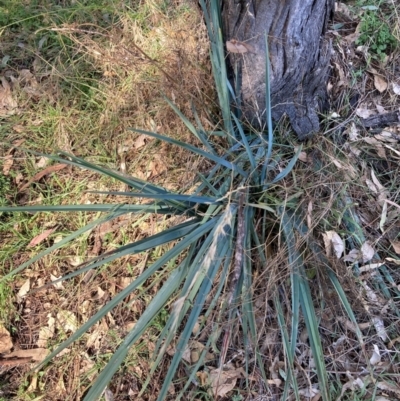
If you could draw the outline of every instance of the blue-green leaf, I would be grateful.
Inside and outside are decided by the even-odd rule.
[[[147,131],[136,129],[131,128],[132,131],[147,135],[169,143],[179,146],[196,154],[200,155],[209,159],[232,170],[237,172],[246,178],[247,174],[244,171],[234,164],[229,162],[221,157],[209,153],[192,145],[170,138],[162,135]]]

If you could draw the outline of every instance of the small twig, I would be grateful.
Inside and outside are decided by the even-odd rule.
[[[400,206],[394,202],[387,199],[384,199],[384,202],[389,203],[389,204],[394,206],[398,208],[399,210],[400,208]]]
[[[146,253],[143,260],[141,261],[141,265],[139,269],[138,276],[138,277],[141,276],[143,272],[147,265],[148,260],[150,255],[149,252],[146,252]]]

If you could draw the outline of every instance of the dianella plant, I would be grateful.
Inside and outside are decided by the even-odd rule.
[[[213,0],[206,4],[200,0],[208,30],[211,49],[210,57],[220,109],[221,123],[218,129],[218,147],[213,141],[216,133],[204,130],[194,110],[195,124],[182,114],[172,102],[166,99],[201,145],[197,147],[153,132],[132,128],[132,132],[147,135],[194,153],[208,160],[213,165],[208,172],[197,174],[197,184],[191,187],[191,191],[173,192],[151,183],[121,174],[63,152],[50,156],[53,160],[106,175],[125,184],[130,189],[125,192],[102,192],[111,196],[143,200],[139,202],[107,204],[50,206],[0,207],[2,212],[58,212],[75,211],[104,212],[103,217],[83,227],[16,268],[1,280],[8,280],[44,256],[65,245],[96,226],[125,214],[154,214],[172,216],[177,223],[154,235],[126,245],[88,261],[59,280],[67,280],[127,255],[138,254],[168,244],[169,248],[150,265],[130,284],[115,296],[48,356],[42,365],[50,363],[55,356],[82,336],[125,299],[139,290],[146,281],[163,271],[166,278],[134,326],[120,344],[106,366],[100,373],[85,396],[84,401],[93,401],[99,398],[125,359],[131,347],[141,339],[146,330],[167,307],[169,313],[165,325],[160,331],[151,363],[151,373],[156,372],[161,362],[169,358],[168,368],[157,400],[164,400],[180,366],[184,363],[187,379],[174,398],[180,399],[195,381],[197,372],[203,369],[209,350],[215,354],[214,365],[222,370],[228,359],[230,342],[233,335],[233,321],[238,323],[234,333],[241,333],[245,376],[256,369],[267,388],[271,381],[269,372],[259,347],[260,342],[254,308],[254,272],[267,275],[272,249],[267,243],[273,235],[281,245],[286,259],[287,274],[274,278],[274,287],[268,291],[268,302],[276,315],[285,358],[283,400],[293,393],[298,401],[301,397],[296,377],[296,346],[300,332],[300,324],[307,329],[309,345],[314,362],[314,382],[324,401],[329,400],[328,381],[315,308],[304,261],[303,251],[298,246],[297,237],[307,238],[307,227],[296,209],[287,205],[285,199],[271,201],[271,191],[291,174],[301,152],[301,146],[288,157],[288,151],[274,141],[271,113],[269,81],[269,59],[266,59],[266,92],[265,129],[256,131],[245,125],[238,114],[237,93],[228,78],[221,24],[220,5],[218,0]],[[205,328],[212,313],[212,327],[197,362],[191,366],[182,359],[189,343]],[[350,320],[356,321],[344,292],[333,270],[328,269],[327,274]],[[317,243],[307,244],[305,239],[303,245],[323,259]],[[166,351],[172,347],[176,350],[172,358]],[[143,387],[142,393],[150,381],[150,376]],[[325,265],[329,266],[329,260],[322,260]],[[225,149],[221,150],[221,143],[225,143]],[[268,52],[267,37],[265,43]]]

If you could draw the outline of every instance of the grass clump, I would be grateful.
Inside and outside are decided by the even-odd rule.
[[[383,183],[392,190],[385,196],[396,201],[396,187],[371,159],[360,164],[360,171],[346,160],[345,153],[327,138],[321,138],[318,146],[293,144],[290,137],[272,128],[268,81],[269,65],[266,61],[267,128],[257,131],[245,125],[231,109],[234,94],[228,81],[221,31],[219,1],[210,1],[209,8],[201,1],[211,47],[211,61],[222,121],[212,129],[205,127],[193,97],[183,102],[170,72],[155,56],[163,49],[157,38],[145,53],[131,53],[111,39],[110,46],[94,39],[97,33],[68,25],[62,28],[71,42],[93,54],[85,60],[99,66],[107,84],[87,95],[100,103],[106,88],[127,93],[161,70],[168,96],[162,100],[169,105],[169,112],[154,103],[145,110],[142,129],[129,129],[136,142],[121,145],[136,147],[146,140],[151,152],[163,147],[174,156],[185,151],[184,163],[197,163],[197,173],[172,189],[148,178],[157,175],[163,160],[133,154],[147,166],[140,177],[122,167],[129,157],[116,149],[122,172],[116,171],[111,148],[104,146],[104,154],[84,158],[75,154],[80,147],[70,140],[71,152],[61,150],[49,158],[57,165],[65,165],[52,183],[69,194],[57,196],[38,180],[33,198],[18,200],[19,207],[1,206],[0,211],[20,216],[20,225],[14,228],[24,247],[39,234],[49,212],[73,213],[73,223],[64,221],[21,260],[6,264],[3,280],[32,278],[37,299],[27,296],[25,307],[32,317],[41,297],[53,297],[46,320],[32,322],[53,330],[47,339],[52,351],[38,368],[45,380],[54,382],[54,399],[65,399],[65,370],[71,373],[67,383],[77,399],[94,400],[111,393],[121,400],[129,396],[144,399],[254,399],[256,394],[285,400],[318,397],[325,401],[345,397],[358,382],[363,381],[368,396],[377,381],[383,389],[391,385],[371,361],[372,352],[398,337],[396,326],[390,324],[399,318],[397,272],[389,262],[372,268],[366,265],[383,259],[373,247],[377,228],[374,214],[359,216],[358,203],[379,204],[381,192],[365,192],[366,180]],[[133,97],[115,97],[102,116],[102,121],[119,123],[117,117],[129,118],[126,105]],[[134,76],[123,62],[112,64],[124,57],[137,62],[143,56],[148,64]],[[101,146],[101,124],[96,126],[98,138],[91,132],[80,143]],[[172,120],[181,134],[177,136],[159,134]],[[69,130],[73,118],[64,120],[61,110],[53,121]],[[28,161],[34,166],[43,155],[31,150]],[[83,186],[74,186],[68,179],[68,168]],[[92,109],[80,102],[70,115]],[[398,217],[387,214],[384,224],[397,225]],[[182,39],[165,26],[161,36]],[[32,393],[40,397],[44,390],[42,380]],[[374,250],[368,258],[361,252],[367,245]],[[136,29],[121,20],[120,29]],[[156,21],[160,9],[148,11]],[[360,145],[360,151],[370,155],[372,150]],[[343,249],[339,256],[335,246],[341,242]],[[359,377],[346,375],[350,367]],[[189,88],[196,87],[184,73]],[[343,261],[342,252],[353,256]],[[143,39],[136,30],[136,43]],[[160,116],[179,118],[163,121]],[[366,220],[370,230],[362,230]],[[368,382],[365,371],[374,378]],[[59,220],[46,227],[54,228]],[[31,387],[32,379],[23,388]]]

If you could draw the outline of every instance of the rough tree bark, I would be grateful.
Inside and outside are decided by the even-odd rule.
[[[301,141],[319,131],[318,112],[323,111],[327,108],[327,85],[331,48],[330,44],[324,37],[328,22],[333,13],[334,0],[224,0],[223,5],[224,32],[226,41],[235,40],[245,43],[249,50],[243,53],[230,53],[229,58],[232,69],[240,67],[237,71],[241,74],[243,110],[245,116],[254,126],[264,125],[265,111],[265,33],[267,34],[270,54],[272,115],[274,120],[278,120],[285,114],[289,117],[292,127]]]

